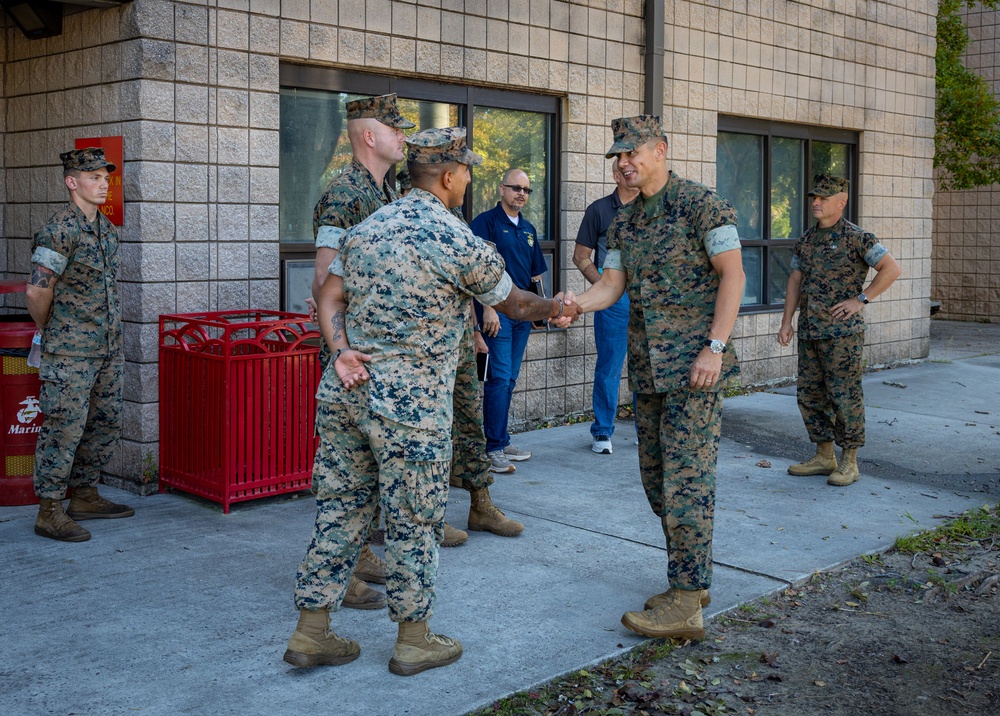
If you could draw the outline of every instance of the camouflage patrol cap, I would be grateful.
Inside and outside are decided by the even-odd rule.
[[[471,166],[482,164],[482,157],[468,149],[466,142],[466,129],[462,127],[449,127],[447,128],[432,128],[419,131],[406,138],[407,147],[407,161],[422,164],[439,164],[453,162],[457,162]]]
[[[410,175],[407,166],[404,165],[402,169],[396,174],[397,186],[398,186],[397,190],[401,192],[412,189]]]
[[[65,170],[76,170],[86,172],[94,171],[106,167],[110,173],[115,171],[116,166],[106,160],[104,148],[91,147],[83,149],[72,150],[59,154]]]
[[[366,118],[373,118],[386,125],[394,128],[409,129],[416,125],[401,116],[397,107],[397,97],[395,93],[365,98],[347,102],[345,106],[347,121]]]
[[[630,151],[652,139],[665,139],[665,135],[662,129],[661,120],[658,115],[639,115],[632,117],[624,117],[612,120],[611,126],[614,134],[614,143],[606,154],[606,158],[611,158],[622,152]]]
[[[808,196],[813,196],[828,197],[842,192],[847,194],[849,186],[849,179],[823,174],[818,174],[813,177],[814,187],[808,192]]]

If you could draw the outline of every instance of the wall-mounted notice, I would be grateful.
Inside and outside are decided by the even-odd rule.
[[[79,138],[75,140],[75,149],[82,149],[93,147],[99,147],[105,150],[106,159],[116,167],[115,171],[111,173],[109,181],[109,189],[105,203],[100,208],[101,212],[116,226],[122,226],[124,218],[122,184],[123,160],[123,136],[111,136],[108,137]]]

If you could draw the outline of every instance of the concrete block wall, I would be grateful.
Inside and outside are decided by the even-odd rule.
[[[141,482],[142,457],[157,450],[157,317],[160,313],[279,307],[278,187],[279,63],[292,62],[554,94],[562,97],[561,229],[563,285],[578,292],[586,286],[571,261],[574,240],[586,205],[609,192],[610,119],[643,112],[643,1],[635,0],[136,0],[122,7],[67,14],[62,36],[30,43],[12,26],[5,31],[4,152],[6,267],[8,275],[27,274],[31,235],[64,199],[57,158],[77,135],[122,134],[125,138],[125,265],[121,285],[126,323],[126,435],[111,472],[123,480]],[[755,0],[725,3],[666,0],[665,122],[671,141],[671,164],[680,174],[714,185],[718,115],[731,114],[853,129],[862,133],[861,223],[878,233],[903,264],[907,276],[870,310],[870,363],[925,355],[928,330],[924,317],[930,273],[930,217],[933,98],[934,1],[847,0],[843,7],[823,1]],[[533,334],[512,410],[514,427],[589,410],[595,353],[590,319],[568,330]],[[778,314],[741,316],[736,328],[746,384],[794,374],[794,354],[774,346]]]
[[[984,322],[1000,322],[1000,236],[996,229],[1000,216],[1000,185],[994,185],[963,191],[937,191],[934,200],[932,279],[931,298],[941,302],[940,317],[945,319]],[[1000,94],[1000,60],[997,51],[1000,44],[1000,13],[979,6],[964,12],[970,39],[965,58],[966,66],[986,79],[991,85],[995,94]]]
[[[931,0],[916,2],[885,2],[858,0],[840,2],[764,0],[727,3],[687,0],[666,0],[664,120],[672,142],[672,165],[678,173],[715,186],[716,141],[719,115],[750,117],[806,125],[849,129],[861,133],[859,224],[875,233],[902,265],[904,274],[887,293],[867,307],[866,361],[871,365],[925,356],[929,347],[930,235],[934,116],[934,62],[937,4]],[[780,324],[780,312],[740,316],[736,324],[736,344],[743,365],[742,381],[746,386],[795,375],[795,345],[783,349],[774,341]]]

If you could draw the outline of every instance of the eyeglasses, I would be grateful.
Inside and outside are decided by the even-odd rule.
[[[523,193],[527,195],[531,194],[533,190],[530,188],[517,185],[509,185],[503,184],[503,186],[517,193]]]

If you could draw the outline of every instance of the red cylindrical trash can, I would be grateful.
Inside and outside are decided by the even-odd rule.
[[[2,376],[0,380],[0,452],[4,461],[0,467],[0,505],[7,506],[37,504],[38,500],[33,488],[34,455],[37,439],[43,420],[39,405],[41,386],[37,369],[27,366],[27,358],[36,326],[27,314],[0,316],[0,355],[2,359]],[[2,280],[0,284],[0,293],[24,292],[25,280]]]

